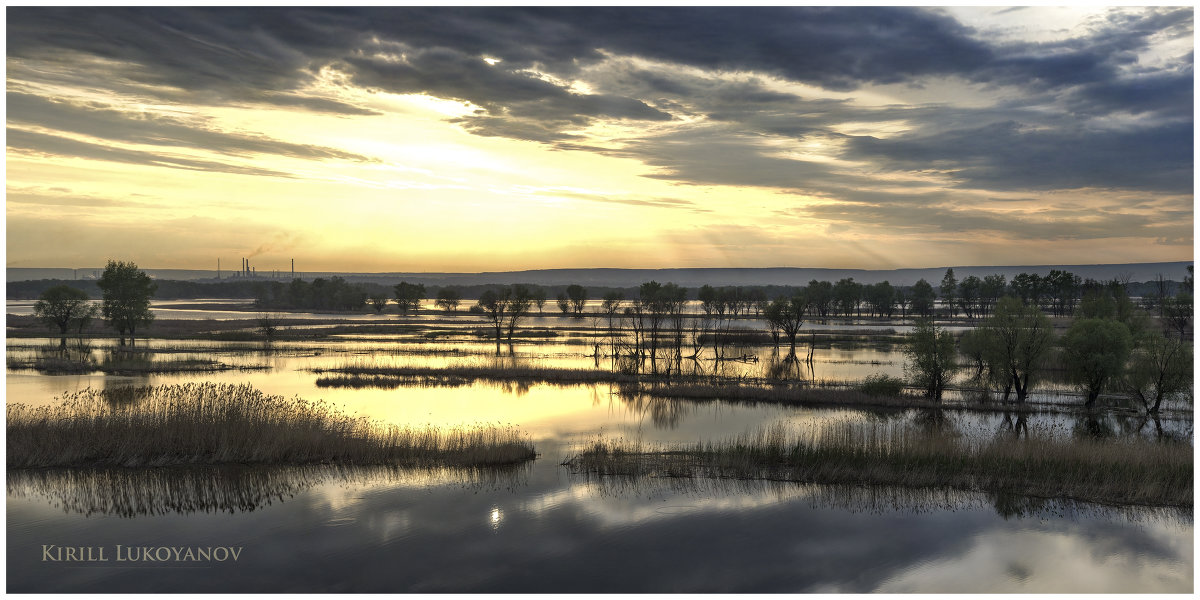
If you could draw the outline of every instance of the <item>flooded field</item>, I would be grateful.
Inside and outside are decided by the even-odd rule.
[[[1064,439],[1135,438],[1178,444],[1189,453],[1193,436],[1190,405],[1171,405],[1158,420],[1127,410],[1073,411],[1080,399],[1051,375],[1031,399],[1047,409],[1026,413],[956,408],[953,398],[947,408],[809,407],[767,402],[685,399],[638,393],[619,383],[426,377],[394,385],[339,386],[321,382],[332,370],[413,368],[432,372],[457,368],[561,369],[617,373],[622,366],[604,351],[605,323],[549,315],[531,318],[521,326],[555,334],[497,346],[472,331],[488,326],[481,316],[429,314],[413,317],[358,315],[362,323],[418,320],[449,334],[430,341],[420,329],[400,334],[348,333],[329,338],[245,342],[202,339],[146,339],[124,348],[107,339],[7,338],[6,401],[40,407],[84,388],[109,389],[201,382],[249,384],[268,394],[327,400],[347,412],[388,423],[417,426],[514,425],[530,438],[540,455],[530,463],[504,470],[410,470],[375,467],[200,467],[151,469],[46,469],[8,473],[8,591],[475,592],[1186,592],[1193,587],[1192,509],[1100,505],[967,490],[671,478],[615,478],[575,473],[559,464],[601,438],[669,445],[721,440],[781,423],[797,429],[835,422],[898,423],[979,441],[1031,431]],[[847,321],[804,326],[803,332],[818,331],[810,362],[787,363],[773,345],[730,345],[722,362],[705,352],[675,363],[670,375],[847,386],[872,375],[904,376],[902,346],[886,339],[905,332],[909,324]],[[238,560],[196,565],[97,562],[70,569],[42,560],[45,545],[104,547],[242,547]],[[245,319],[254,313],[199,309],[191,302],[155,304],[160,319]],[[302,313],[287,318],[342,318],[346,316]],[[753,318],[736,325],[753,331]],[[25,308],[9,302],[10,314]]]

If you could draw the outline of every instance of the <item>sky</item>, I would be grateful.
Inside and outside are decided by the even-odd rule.
[[[235,269],[246,256],[256,268],[358,272],[475,272],[550,268],[803,267],[882,269],[955,265],[1089,264],[1193,260],[1193,8],[637,7],[601,8],[8,8],[6,12],[6,264],[10,267],[93,267],[115,258],[149,268]]]

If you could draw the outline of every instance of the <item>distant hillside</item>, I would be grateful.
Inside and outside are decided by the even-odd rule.
[[[577,283],[586,286],[611,287],[631,287],[646,281],[673,282],[685,287],[697,287],[703,285],[805,285],[812,279],[834,281],[851,276],[859,283],[875,283],[886,280],[895,285],[910,285],[923,278],[937,286],[948,267],[914,269],[877,270],[803,268],[777,268],[585,269],[558,269],[473,273],[362,273],[304,272],[298,274],[306,280],[337,275],[356,282],[370,282],[392,285],[402,280],[436,286],[526,283],[549,286]],[[1180,281],[1187,275],[1186,268],[1192,261],[1173,262],[1081,265],[994,266],[953,266],[957,278],[1002,274],[1009,279],[1021,272],[1045,274],[1054,269],[1066,270],[1085,278],[1101,280],[1127,277],[1131,281],[1150,281],[1160,274],[1171,280]],[[9,268],[6,273],[7,282],[41,279],[89,279],[100,273],[102,268],[63,269],[59,268]],[[154,278],[188,281],[216,281],[216,271],[210,270],[145,269]],[[249,280],[272,280],[271,274],[263,272]],[[221,281],[247,280],[224,273]],[[290,274],[282,271],[277,280],[287,280]]]

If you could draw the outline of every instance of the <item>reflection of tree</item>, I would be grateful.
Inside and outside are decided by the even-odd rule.
[[[956,422],[947,411],[939,408],[929,408],[925,409],[916,409],[913,416],[913,423],[922,431],[928,433],[935,433],[945,435],[957,435],[958,431],[958,427]]]
[[[767,379],[780,381],[809,379],[813,372],[811,362],[802,362],[793,352],[781,357],[779,352],[776,348],[767,359],[765,366],[765,375]]]
[[[1072,431],[1074,436],[1078,438],[1083,438],[1104,439],[1113,437],[1116,433],[1114,425],[1107,415],[1098,414],[1094,412],[1077,414]]]
[[[515,395],[517,397],[522,397],[526,395],[531,388],[532,383],[528,380],[517,380],[513,381],[506,381],[500,382],[500,388],[503,392]]]
[[[59,509],[85,515],[109,515],[129,518],[148,515],[224,512],[232,513],[253,511],[283,501],[313,486],[331,483],[343,485],[394,484],[413,485],[461,485],[490,489],[509,488],[526,483],[530,465],[518,465],[500,468],[458,469],[404,469],[396,467],[359,467],[314,465],[276,468],[241,466],[123,469],[16,469],[7,471],[7,489],[10,496],[45,499]]]
[[[639,414],[648,414],[655,427],[661,430],[672,430],[677,429],[681,422],[694,411],[696,405],[695,401],[682,400],[674,398],[653,397],[640,394],[621,395],[621,400],[625,402],[628,408],[632,411]]]
[[[997,514],[1006,520],[1014,517],[1019,518],[1044,514],[1052,512],[1053,506],[1048,509],[1049,499],[1025,496],[1004,492],[990,492],[989,494]]]
[[[1005,411],[997,434],[998,437],[1005,436],[1017,439],[1023,437],[1028,438],[1029,433],[1026,413],[1015,413],[1015,419],[1012,413]]]

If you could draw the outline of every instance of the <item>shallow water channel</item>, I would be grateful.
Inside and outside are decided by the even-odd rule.
[[[617,480],[574,474],[559,463],[599,437],[669,444],[716,441],[781,422],[800,428],[840,420],[924,423],[970,436],[1002,435],[1014,417],[996,412],[825,409],[623,395],[615,386],[483,382],[388,389],[319,387],[314,369],[347,366],[484,364],[494,360],[488,343],[370,340],[259,343],[182,340],[139,340],[140,361],[211,360],[229,368],[223,371],[143,375],[90,373],[58,375],[11,367],[6,378],[7,401],[39,405],[77,389],[209,381],[250,384],[268,393],[332,401],[345,411],[399,424],[452,426],[488,423],[515,424],[532,439],[541,456],[518,469],[480,471],[329,467],[54,470],[9,473],[7,480],[7,571],[9,592],[1032,592],[1188,592],[1193,586],[1193,520],[1191,510],[1099,506],[974,492],[758,482],[671,479]],[[811,378],[858,379],[878,372],[900,377],[904,360],[896,346],[830,344],[815,350]],[[1030,415],[1027,426],[1068,436],[1156,435],[1155,425],[1119,413],[1089,420],[1069,413]],[[117,547],[240,547],[237,560],[197,562],[115,562]],[[587,345],[555,342],[516,344],[515,364],[599,369]],[[57,339],[8,339],[9,363],[55,354]],[[45,561],[45,546],[105,549],[106,562]],[[115,355],[112,342],[97,340],[69,351],[101,363]],[[1178,414],[1158,425],[1172,438],[1192,440],[1192,421]],[[758,377],[771,362],[769,349],[759,348],[757,361],[736,364]]]

